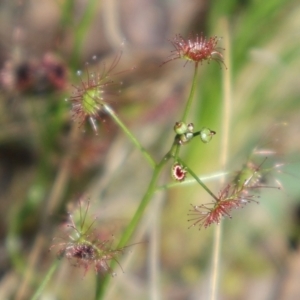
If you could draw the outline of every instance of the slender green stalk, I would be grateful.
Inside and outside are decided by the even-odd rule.
[[[195,65],[194,71],[191,88],[190,92],[185,108],[181,121],[184,122],[186,122],[187,117],[191,107],[195,92],[197,79],[198,69],[198,62],[196,62]],[[176,160],[179,154],[180,149],[181,148],[177,145],[175,153],[175,160]]]
[[[151,198],[156,190],[156,186],[158,178],[162,170],[162,169],[168,160],[168,158],[163,158],[163,160],[158,164],[154,170],[153,175],[148,188],[135,214],[124,233],[119,243],[118,248],[120,247],[124,247],[131,237],[143,214]]]
[[[222,125],[223,133],[222,131],[221,150],[220,162],[223,170],[225,169],[228,161],[229,145],[230,122],[231,118],[231,111],[232,95],[231,90],[230,57],[230,50],[229,25],[227,19],[222,19],[220,23],[224,31],[224,41],[226,50],[225,55],[225,60],[229,69],[223,71],[223,98],[222,121]],[[222,221],[219,225],[215,227],[213,247],[212,265],[211,282],[210,300],[216,300],[218,297],[220,269],[220,257],[222,237]],[[222,184],[224,181],[224,177],[220,179]]]
[[[166,163],[172,156],[176,161],[179,154],[180,146],[175,139],[170,150],[157,165],[152,158],[133,135],[130,131],[117,116],[113,110],[106,103],[104,107],[107,112],[113,119],[122,129],[134,144],[142,153],[147,160],[154,169],[151,181],[145,194],[141,201],[139,206],[130,222],[122,236],[117,247],[119,249],[125,246],[132,236],[138,225],[144,213],[146,208],[150,201],[153,195],[157,190],[157,182],[160,174],[162,170]],[[190,92],[184,111],[182,119],[185,122],[191,107],[196,85],[197,73],[198,67],[198,63],[196,63],[195,66],[192,84]],[[102,278],[98,283],[96,293],[96,299],[102,299],[104,295],[105,291],[111,277],[106,275],[104,279]],[[196,175],[196,174],[189,169],[189,171],[195,179],[213,198],[217,199],[216,197]],[[113,268],[116,263],[115,261],[111,261],[111,268]]]
[[[42,282],[40,283],[39,287],[34,294],[31,299],[32,300],[33,300],[39,299],[39,297],[46,286],[48,282],[51,278],[53,274],[57,268],[60,262],[57,258],[54,263],[53,263],[51,267],[48,271]]]
[[[217,298],[219,282],[220,262],[221,238],[222,240],[222,220],[219,225],[215,227],[213,240],[213,244],[212,265],[211,281],[210,290],[210,300],[216,300]]]
[[[157,184],[158,179],[161,172],[166,163],[171,156],[168,152],[157,166],[155,167],[151,181],[145,194],[141,201],[139,206],[129,224],[125,230],[118,244],[117,249],[122,248],[125,246],[132,236],[139,223],[140,219],[141,219],[148,204],[156,190]],[[96,299],[102,299],[105,291],[111,277],[107,274],[104,279],[102,277],[98,283],[96,294]],[[111,268],[115,267],[116,261],[112,261]]]
[[[161,193],[155,195],[152,200],[150,205],[151,215],[151,224],[148,232],[149,236],[149,245],[148,250],[149,248],[148,260],[149,278],[148,282],[149,292],[149,299],[157,300],[161,299],[160,282],[160,252],[161,230],[161,215],[164,204],[163,198],[165,197],[165,193]]]
[[[104,108],[106,111],[112,118],[116,123],[123,131],[137,148],[139,150],[140,150],[143,155],[151,166],[153,168],[155,168],[156,164],[152,157],[151,156],[147,151],[140,143],[135,137],[132,133],[126,126],[119,118],[112,108],[106,104],[104,104]]]
[[[185,108],[181,121],[186,122],[187,117],[191,108],[192,103],[194,96],[196,86],[198,69],[198,62],[196,62],[195,65],[193,77],[192,84],[189,96]]]
[[[190,179],[186,179],[182,182],[174,182],[160,186],[157,189],[157,191],[164,190],[166,190],[177,187],[183,187],[195,184],[197,182],[196,179],[192,178],[188,178]],[[221,177],[222,177],[229,174],[229,172],[219,172],[209,175],[205,176],[201,176],[201,179],[198,175],[197,178],[202,182],[220,178]]]
[[[187,170],[189,174],[191,174],[196,181],[203,187],[203,189],[217,201],[219,201],[218,197],[211,192],[211,191],[199,178],[186,164],[182,159],[178,158],[177,157],[177,161],[183,165]]]

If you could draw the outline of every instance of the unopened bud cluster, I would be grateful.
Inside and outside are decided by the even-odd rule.
[[[206,143],[210,142],[212,138],[216,133],[217,132],[213,131],[206,127],[197,132],[194,132],[194,127],[193,123],[186,124],[185,122],[181,121],[180,122],[176,122],[174,126],[174,130],[177,135],[176,139],[177,137],[178,144],[182,145],[187,143],[192,140],[195,136],[199,135],[202,142]]]

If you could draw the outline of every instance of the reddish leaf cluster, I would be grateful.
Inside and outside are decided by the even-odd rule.
[[[54,54],[50,52],[46,52],[40,59],[34,58],[27,58],[22,62],[16,65],[16,61],[10,60],[6,61],[3,67],[0,71],[0,86],[4,88],[4,90],[11,92],[16,91],[23,93],[36,93],[47,92],[60,91],[65,89],[68,83],[68,70],[65,64]]]
[[[246,188],[241,188],[241,189],[234,185],[228,185],[219,193],[218,200],[211,203],[199,205],[192,205],[193,208],[188,215],[194,218],[187,220],[194,222],[189,228],[199,224],[199,230],[202,226],[206,228],[213,223],[219,224],[223,217],[227,217],[231,218],[230,212],[234,209],[242,208],[249,202],[258,202],[254,199],[258,197],[257,195],[249,194],[249,190]]]
[[[72,231],[67,237],[68,241],[57,244],[54,244],[50,249],[57,246],[59,249],[57,253],[59,259],[65,257],[70,261],[73,266],[82,267],[85,274],[92,265],[97,274],[109,272],[114,276],[115,274],[111,269],[109,265],[110,261],[115,260],[118,264],[117,257],[118,255],[124,252],[125,247],[118,249],[114,249],[110,247],[111,244],[109,240],[101,240],[94,230],[91,233],[91,229],[95,222],[95,220],[86,227],[86,220],[89,207],[89,203],[87,203],[85,212],[82,214],[81,207],[81,202],[79,202],[79,221],[75,222],[71,213],[69,216],[69,221],[66,226]],[[80,224],[77,227],[76,223]]]
[[[117,274],[109,267],[109,263],[112,259],[118,262],[116,257],[123,252],[124,248],[120,249],[111,249],[108,244],[109,240],[103,241],[98,240],[91,243],[87,241],[82,242],[78,242],[74,241],[59,244],[60,249],[58,252],[58,258],[66,257],[70,261],[73,266],[80,267],[84,268],[84,274],[89,270],[92,265],[97,274],[100,274],[108,272],[112,274],[113,277]]]
[[[108,101],[107,87],[112,85],[113,81],[111,80],[112,72],[116,67],[120,60],[122,53],[120,52],[115,58],[107,69],[103,65],[103,69],[101,72],[91,73],[87,70],[87,77],[86,81],[81,79],[81,84],[77,86],[73,86],[74,90],[73,94],[69,100],[71,102],[72,106],[71,112],[73,120],[79,124],[79,126],[82,126],[84,122],[88,119],[90,122],[95,133],[97,134],[97,127],[96,120],[101,119],[100,114],[101,110],[106,111],[102,109]]]
[[[243,168],[234,179],[232,183],[227,185],[219,194],[213,202],[199,205],[193,205],[188,215],[193,217],[187,221],[193,222],[189,228],[199,224],[199,230],[203,227],[207,228],[209,226],[213,223],[219,224],[223,217],[227,217],[231,218],[231,211],[234,209],[243,208],[247,203],[254,202],[258,203],[255,199],[260,198],[255,192],[262,188],[271,188],[280,189],[280,186],[269,186],[261,184],[263,179],[260,173],[260,166],[256,168],[250,168],[247,164],[247,168]]]
[[[192,61],[196,63],[201,63],[205,60],[209,62],[212,60],[218,61],[216,62],[221,63],[226,67],[223,60],[223,56],[221,52],[224,49],[217,46],[219,39],[216,35],[208,39],[201,34],[199,35],[191,36],[186,41],[182,36],[178,34],[171,42],[175,48],[172,52],[170,59],[163,63],[163,64],[173,60],[182,58],[188,61]]]

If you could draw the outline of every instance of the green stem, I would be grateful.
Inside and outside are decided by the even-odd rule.
[[[197,79],[198,63],[195,63],[194,75],[193,76],[192,84],[190,92],[185,109],[182,117],[181,121],[186,122],[187,117],[191,107],[195,91],[195,90]]]
[[[54,263],[53,263],[51,267],[48,271],[46,275],[38,288],[32,297],[31,300],[35,300],[40,298],[39,297],[46,286],[48,282],[51,278],[53,274],[57,268],[60,262],[57,258]]]
[[[158,178],[164,166],[171,156],[169,151],[164,157],[158,165],[156,165],[150,183],[146,192],[140,203],[140,204],[136,211],[134,215],[122,236],[117,247],[119,249],[124,247],[128,242],[132,236],[139,223],[140,219],[141,219],[148,204],[156,190]],[[103,278],[98,282],[96,294],[96,299],[102,299],[103,296],[110,279],[110,276],[106,275],[104,279]],[[117,262],[113,260],[111,263],[112,270]]]
[[[178,158],[177,157],[177,161],[183,165],[187,170],[189,174],[191,174],[198,183],[204,188],[206,192],[214,198],[217,202],[219,201],[218,197],[214,195],[211,191],[199,178],[186,164],[182,159]]]
[[[184,122],[186,122],[187,117],[191,107],[195,92],[197,79],[198,69],[198,63],[195,63],[195,65],[193,77],[192,84],[190,92],[185,108],[181,121]],[[179,145],[177,145],[176,152],[174,158],[176,161],[179,154],[180,149]]]
[[[196,183],[197,181],[193,178],[186,179],[182,182],[174,182],[170,183],[157,187],[157,191],[166,190],[177,187],[185,187]],[[201,182],[217,179],[231,173],[227,172],[218,172],[210,175],[204,176],[203,175],[200,179],[198,175],[197,177]]]
[[[217,298],[218,287],[220,263],[220,252],[221,248],[222,232],[222,222],[220,222],[219,226],[215,226],[215,230],[213,238],[213,242],[212,263],[212,270],[211,279],[210,296],[210,300],[216,300]]]
[[[140,143],[135,137],[132,133],[126,126],[119,118],[114,111],[109,105],[105,104],[103,105],[105,110],[112,118],[115,122],[123,131],[129,138],[132,142],[141,152],[146,159],[148,161],[152,168],[155,168],[156,164],[152,157],[151,156],[147,151]]]
[[[225,19],[221,19],[220,25],[223,29],[223,33],[225,46],[226,50],[224,60],[227,62],[228,70],[223,70],[223,97],[222,122],[221,126],[223,131],[221,137],[222,137],[220,146],[222,150],[220,157],[220,162],[224,170],[228,164],[229,150],[230,132],[231,124],[232,98],[231,76],[230,71],[231,70],[230,63],[231,63],[230,56],[231,51],[230,36],[230,28],[228,19],[224,18]],[[216,300],[218,297],[219,285],[221,256],[222,236],[222,222],[217,226],[215,227],[212,260],[211,287],[209,298],[211,300]],[[225,177],[223,177],[221,182],[223,185]]]
[[[157,182],[160,174],[164,166],[168,160],[172,157],[176,159],[179,154],[180,145],[178,145],[175,140],[170,150],[157,165],[149,154],[141,145],[131,132],[123,123],[117,116],[111,107],[104,103],[104,109],[121,128],[134,144],[142,153],[147,160],[154,169],[153,175],[147,190],[138,207],[134,215],[121,238],[118,245],[118,249],[123,248],[131,238],[139,223],[143,215],[145,210],[157,188]],[[185,122],[191,107],[193,98],[195,91],[196,81],[197,77],[198,63],[196,63],[193,78],[191,89],[186,105],[183,116],[181,121]],[[96,292],[96,299],[101,300],[103,297],[109,282],[110,276],[106,275],[104,279],[103,278],[98,282]],[[196,180],[210,195],[217,200],[217,198],[190,169],[190,173]],[[116,261],[112,260],[111,264],[111,268],[115,267]]]

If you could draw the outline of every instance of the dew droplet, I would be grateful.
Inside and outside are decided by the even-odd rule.
[[[81,76],[82,75],[82,71],[81,70],[77,70],[76,73],[77,76]]]
[[[111,275],[113,276],[111,277],[116,277],[117,275],[116,271],[115,273],[114,271]]]
[[[95,56],[94,54],[92,57],[93,60],[96,60],[97,58],[96,54]]]

